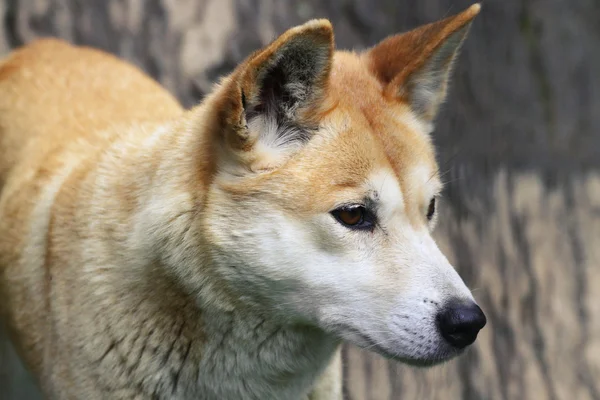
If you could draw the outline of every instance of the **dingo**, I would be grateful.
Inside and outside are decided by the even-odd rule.
[[[334,51],[333,29],[327,20],[314,20],[289,30],[238,66],[200,105],[186,112],[165,90],[134,67],[100,51],[69,45],[57,40],[40,40],[12,53],[0,66],[0,257],[2,314],[17,348],[48,399],[341,399],[340,343],[341,339],[413,365],[431,365],[450,359],[473,342],[486,320],[471,293],[429,235],[436,221],[436,199],[442,187],[430,138],[432,123],[445,94],[453,61],[480,6],[474,5],[457,15],[390,38],[362,53]]]

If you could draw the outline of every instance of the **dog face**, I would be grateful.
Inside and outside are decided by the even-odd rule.
[[[437,218],[437,199],[442,189],[430,135],[434,116],[445,95],[448,76],[456,54],[479,7],[474,6],[460,14],[401,35],[391,37],[363,53],[334,52],[332,28],[327,21],[312,21],[287,32],[265,49],[254,54],[226,80],[211,101],[216,113],[215,144],[218,162],[206,204],[204,227],[219,274],[239,299],[292,322],[313,324],[353,343],[398,360],[425,366],[451,358],[473,341],[486,320],[466,286],[430,237]]]

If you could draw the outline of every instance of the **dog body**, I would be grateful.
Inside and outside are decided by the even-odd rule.
[[[469,291],[429,236],[435,220],[435,198],[442,189],[429,134],[437,107],[443,99],[452,62],[478,6],[458,15],[388,39],[364,53],[334,52],[331,25],[320,19],[292,29],[245,61],[198,106],[185,112],[173,97],[137,69],[109,55],[47,38],[15,51],[0,66],[0,309],[21,355],[49,398],[290,399],[341,399],[340,339],[405,362],[427,366],[450,358],[465,348],[439,326],[450,303],[475,304]]]

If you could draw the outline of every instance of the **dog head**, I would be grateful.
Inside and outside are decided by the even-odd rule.
[[[419,365],[428,365],[448,359],[473,342],[486,320],[464,283],[430,236],[437,219],[436,200],[443,189],[430,136],[435,115],[445,96],[451,66],[480,5],[475,5],[460,14],[387,39],[362,53],[334,51],[333,29],[327,20],[315,20],[290,30],[263,49],[253,54],[220,84],[208,101],[212,114],[215,167],[207,197],[203,227],[220,277],[240,300],[267,310],[284,320],[313,324],[342,338],[395,359]]]

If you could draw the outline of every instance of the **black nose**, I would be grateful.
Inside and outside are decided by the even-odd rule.
[[[438,327],[443,337],[453,346],[461,349],[471,344],[476,340],[478,333],[486,324],[486,318],[480,307],[476,304],[470,301],[451,301],[438,313],[437,318]]]

